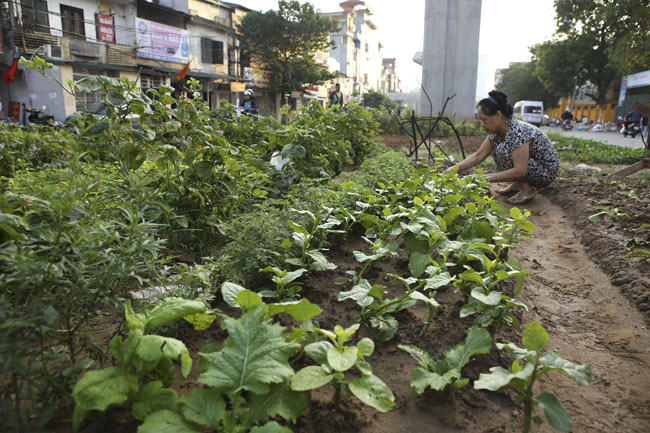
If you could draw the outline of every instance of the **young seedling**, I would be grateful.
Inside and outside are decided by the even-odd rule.
[[[295,299],[298,297],[298,293],[301,291],[302,283],[296,280],[300,278],[303,274],[307,272],[307,269],[301,268],[295,271],[289,272],[286,270],[282,270],[277,267],[268,266],[260,271],[265,272],[272,272],[275,274],[271,279],[276,283],[276,287],[275,291],[263,291],[261,296],[269,296],[277,298],[279,300]]]
[[[461,377],[461,370],[470,360],[473,355],[489,353],[492,345],[490,334],[484,329],[475,326],[468,329],[465,344],[460,344],[446,351],[442,360],[436,361],[425,351],[413,345],[398,345],[398,348],[410,354],[419,364],[414,373],[411,385],[418,394],[422,394],[427,387],[441,392],[449,386],[453,388],[460,388],[466,385],[470,379]]]
[[[507,348],[514,359],[511,373],[500,366],[490,368],[490,374],[481,373],[478,380],[474,382],[474,388],[495,391],[503,387],[512,387],[519,393],[517,401],[524,403],[524,423],[522,433],[530,433],[531,420],[538,424],[544,423],[540,416],[533,417],[534,408],[538,405],[543,408],[546,419],[552,427],[563,432],[571,432],[573,425],[569,414],[555,395],[551,392],[542,392],[534,398],[533,393],[533,387],[537,379],[544,374],[552,370],[559,370],[565,373],[580,385],[589,385],[592,380],[590,368],[585,365],[578,365],[563,359],[553,352],[549,351],[542,354],[542,349],[549,343],[549,336],[541,324],[534,322],[526,327],[522,341],[524,345],[523,349],[512,343],[503,344],[497,343],[497,349]]]
[[[328,330],[317,328],[317,331],[328,337],[332,342],[324,341],[310,344],[305,347],[305,351],[308,357],[320,365],[314,366],[308,366],[298,371],[291,381],[291,390],[296,391],[308,391],[332,383],[334,387],[334,404],[338,405],[342,397],[347,396],[351,393],[365,403],[381,412],[388,412],[394,405],[394,397],[390,389],[383,381],[373,374],[370,364],[364,358],[371,355],[374,350],[374,342],[368,338],[363,338],[356,346],[346,345],[359,328],[360,324],[355,324],[345,329],[336,324],[333,332]],[[352,379],[346,378],[346,373],[350,372],[354,366],[362,376]]]

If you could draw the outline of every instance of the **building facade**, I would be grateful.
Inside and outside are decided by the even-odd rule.
[[[52,74],[62,83],[90,76],[101,75],[118,78],[127,77],[137,81],[143,89],[154,88],[164,84],[174,86],[178,95],[183,93],[188,78],[198,79],[203,87],[203,98],[213,107],[223,98],[235,103],[246,82],[239,60],[238,42],[235,25],[249,9],[232,3],[209,0],[159,0],[155,2],[140,0],[18,0],[11,2],[0,2],[0,71],[7,72],[18,57],[32,58],[35,54],[54,64]],[[96,114],[103,113],[102,94],[83,94],[77,91],[75,96],[70,95],[54,82],[21,65],[12,82],[0,81],[0,101],[3,107],[0,117],[12,117],[14,121],[25,122],[24,109],[36,106],[59,121],[78,110],[86,110]],[[176,75],[188,65],[187,75],[180,80]]]

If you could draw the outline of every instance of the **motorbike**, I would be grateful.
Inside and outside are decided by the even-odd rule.
[[[54,116],[45,114],[37,108],[28,108],[24,110],[29,113],[30,113],[27,118],[31,124],[53,126],[54,122]]]
[[[625,125],[623,132],[624,137],[627,137],[629,134],[633,139],[637,135],[641,133],[641,127],[640,122],[631,122],[627,121],[626,120]]]
[[[573,129],[574,120],[565,119],[562,123],[562,129],[565,131],[569,131]]]

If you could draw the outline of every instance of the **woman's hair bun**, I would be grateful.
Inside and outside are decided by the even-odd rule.
[[[481,100],[478,105],[481,107],[483,112],[489,115],[493,115],[497,113],[497,111],[501,111],[506,117],[510,118],[513,113],[513,108],[508,102],[507,96],[503,91],[494,90],[488,93],[489,97]]]

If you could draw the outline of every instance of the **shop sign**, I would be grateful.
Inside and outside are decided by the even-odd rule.
[[[627,75],[627,88],[629,89],[639,87],[650,86],[650,70],[641,72],[635,74]]]
[[[182,29],[135,17],[135,21],[137,32],[137,55],[141,57],[171,62],[187,64],[189,60],[189,31]]]
[[[234,93],[238,93],[243,92],[246,90],[246,84],[243,82],[237,82],[231,81],[230,84],[230,91]]]
[[[14,101],[10,101],[9,103],[8,112],[8,116],[9,118],[13,118],[16,122],[20,122],[21,113],[21,109],[22,105],[21,102]]]
[[[269,83],[271,76],[270,72],[259,69],[253,69],[253,86],[260,88],[269,88]]]
[[[111,15],[96,14],[97,29],[98,35],[98,40],[108,43],[115,43],[114,19]]]
[[[620,92],[619,91],[618,107],[622,107],[624,101],[626,96],[627,86],[627,76],[623,76],[622,78]]]
[[[302,98],[302,92],[295,90],[291,92],[291,98],[298,99]]]

